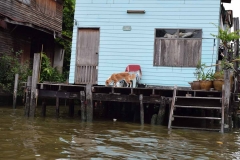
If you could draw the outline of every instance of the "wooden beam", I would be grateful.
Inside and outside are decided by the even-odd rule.
[[[34,117],[35,116],[36,104],[37,106],[36,101],[36,86],[38,82],[39,75],[40,61],[40,53],[35,53],[34,56],[33,68],[32,75],[32,79],[31,94],[30,109],[29,117],[30,115],[30,117]]]
[[[16,108],[17,94],[18,86],[19,74],[15,74],[15,81],[14,85],[13,98],[13,108],[15,109]]]
[[[93,93],[92,96],[93,96],[93,100],[100,101],[107,101],[124,102],[134,102],[139,103],[139,96],[135,95],[119,95],[113,94],[97,93]],[[142,102],[145,103],[160,103],[161,101],[161,96],[143,96],[143,98]]]
[[[86,107],[87,113],[87,122],[92,122],[93,118],[93,103],[92,90],[92,86],[91,84],[87,84],[86,87],[86,97],[87,109]]]

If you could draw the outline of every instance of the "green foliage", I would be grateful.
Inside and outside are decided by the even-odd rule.
[[[15,77],[15,74],[19,74],[19,85],[21,85],[21,82],[26,82],[27,77],[31,75],[32,74],[32,70],[29,68],[30,64],[28,61],[23,64],[20,63],[20,59],[22,51],[16,52],[12,51],[12,53],[7,54],[3,54],[0,58],[0,66],[1,70],[0,75],[0,90],[1,90],[6,93],[13,93]],[[18,94],[20,95],[22,94],[20,88]]]
[[[211,34],[212,36],[221,40],[222,40],[223,43],[227,43],[238,39],[240,38],[239,34],[240,32],[240,30],[239,30],[232,32],[231,32],[229,27],[228,26],[226,30],[224,30],[219,27],[217,28],[219,28],[219,32],[218,35]]]
[[[201,60],[199,60],[196,67],[195,72],[194,74],[197,80],[199,80],[201,77],[201,66],[202,68]]]
[[[54,69],[51,65],[50,58],[48,58],[46,54],[42,53],[41,54],[41,67],[40,78],[40,82],[48,81],[49,82],[64,82],[65,80],[62,74],[59,73],[55,67]]]
[[[197,78],[197,80],[213,80],[214,78],[214,74],[212,69],[211,68],[206,71],[208,72],[205,72],[207,67],[205,63],[202,63],[199,61],[196,68],[196,72],[194,73]]]
[[[64,3],[63,14],[63,18],[62,35],[66,38],[56,38],[56,42],[64,47],[65,51],[64,60],[64,64],[63,69],[64,77],[67,78],[69,73],[70,65],[71,47],[72,30],[73,30],[74,19],[75,1],[76,0],[65,0]],[[68,38],[69,40],[65,39]]]

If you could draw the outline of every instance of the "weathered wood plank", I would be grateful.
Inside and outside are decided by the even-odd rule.
[[[187,57],[184,57],[184,53],[185,49],[184,51],[184,45],[185,41],[181,39],[177,41],[179,42],[178,43],[177,46],[178,44],[177,48],[178,47],[177,51],[178,55],[177,57],[178,59],[178,63],[175,65],[180,66],[184,66],[184,59]]]
[[[155,39],[155,47],[154,54],[153,65],[155,66],[159,66],[161,63],[161,54],[160,56],[161,52],[161,39]]]
[[[40,53],[35,53],[34,56],[33,66],[32,77],[31,95],[30,107],[30,111],[29,115],[30,117],[34,117],[35,115],[36,103],[36,88],[39,78],[40,61]]]
[[[202,46],[201,48],[202,44],[202,40],[193,40],[193,51],[192,49],[193,53],[192,52],[193,56],[193,67],[195,67],[198,63],[200,59],[201,61]]]
[[[107,101],[124,102],[134,102],[139,103],[139,96],[135,95],[123,95],[109,94],[105,93],[107,94],[101,93],[94,93],[92,94],[93,96],[93,100],[103,101]],[[162,96],[153,96],[155,97],[147,96],[143,96],[143,103],[160,103],[161,101],[160,97]]]

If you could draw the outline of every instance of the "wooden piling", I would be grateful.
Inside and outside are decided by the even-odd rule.
[[[156,124],[158,125],[162,125],[163,123],[164,118],[166,110],[166,102],[165,97],[161,97],[161,99],[158,113],[157,118]]]
[[[56,97],[56,116],[59,117],[60,106],[59,105],[59,97]],[[61,85],[59,85],[58,91],[62,90],[61,89]]]
[[[81,107],[81,119],[83,122],[86,121],[86,114],[85,116],[86,111],[85,100],[86,102],[85,93],[84,91],[80,91],[80,95]]]
[[[91,88],[92,90],[92,86],[91,84],[87,84],[86,87],[86,95],[87,109],[86,107],[87,113],[87,122],[92,122],[93,118],[93,103],[92,96],[92,92]]]
[[[225,108],[224,104],[225,105],[224,103],[225,91],[225,86],[223,84],[222,89],[222,102],[221,115],[222,119],[221,120],[221,131],[219,132],[224,133],[224,128],[225,122],[224,120],[225,114],[224,115]]]
[[[143,99],[143,95],[141,94],[139,95],[140,107],[140,119],[141,125],[144,125],[144,112]]]
[[[26,92],[25,108],[25,116],[27,116],[28,118],[30,110],[30,105],[31,93],[31,89],[32,77],[30,76],[28,76],[26,88],[25,92]]]
[[[40,61],[40,53],[34,53],[33,69],[32,72],[32,80],[31,93],[30,108],[29,116],[32,117],[33,117],[35,116],[36,104],[37,106],[36,101],[36,86],[38,82],[39,78]]]
[[[60,109],[59,104],[59,99],[60,98],[56,97],[56,117],[59,117],[59,113]]]
[[[174,119],[173,115],[174,107],[176,99],[177,86],[174,86],[173,95],[170,109],[169,116],[168,129],[171,129],[172,121],[174,120],[173,117]]]
[[[46,103],[45,98],[42,103],[42,107],[41,116],[44,117],[46,116]]]
[[[16,108],[17,94],[18,86],[19,74],[15,74],[15,81],[14,85],[13,98],[13,108],[15,109]]]
[[[224,70],[224,95],[223,99],[224,107],[224,111],[225,115],[224,116],[225,130],[227,130],[228,132],[229,128],[229,123],[230,125],[229,118],[229,110],[230,94],[231,87],[230,84],[230,70]]]

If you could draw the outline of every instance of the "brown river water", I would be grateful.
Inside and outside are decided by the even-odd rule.
[[[67,115],[67,109],[60,108],[60,118],[56,118],[54,112],[54,107],[48,107],[47,117],[42,119],[37,112],[37,117],[32,120],[26,119],[23,115],[23,107],[14,110],[10,107],[0,107],[0,160],[13,160],[17,159],[22,160],[47,160],[92,159],[96,160],[113,159],[127,159],[131,160],[138,159],[194,159],[198,160],[217,159],[240,159],[240,131],[236,130],[230,133],[223,134],[215,132],[184,130],[177,129],[169,131],[166,126],[151,126],[149,123],[142,126],[136,123],[105,121],[95,121],[90,124],[80,122],[80,117],[69,118]]]

